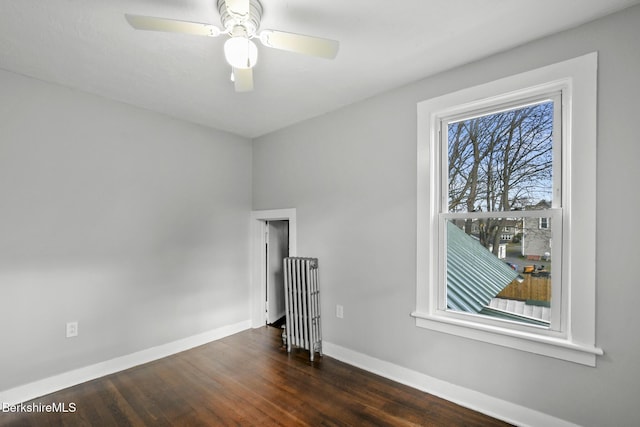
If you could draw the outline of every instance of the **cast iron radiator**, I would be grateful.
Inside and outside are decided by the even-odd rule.
[[[312,362],[316,351],[322,356],[322,338],[320,320],[320,308],[318,274],[318,258],[286,257],[284,263],[285,302],[286,320],[286,332],[287,352],[291,351],[293,345],[310,351],[310,359]]]

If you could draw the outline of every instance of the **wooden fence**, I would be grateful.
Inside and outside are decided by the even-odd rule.
[[[535,276],[531,274],[522,274],[524,279],[523,282],[513,281],[496,296],[499,298],[513,299],[522,300],[533,300],[551,302],[551,276]]]

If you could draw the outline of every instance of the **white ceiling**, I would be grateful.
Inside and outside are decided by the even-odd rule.
[[[264,11],[261,27],[340,40],[340,50],[335,60],[320,59],[267,48],[259,44],[259,60],[254,72],[255,90],[249,93],[235,93],[229,78],[230,70],[223,57],[222,47],[225,37],[214,38],[133,30],[124,19],[123,13],[138,14],[209,23],[221,26],[215,0],[0,0],[0,68],[46,81],[52,82],[248,137],[255,137],[442,71],[591,20],[640,2],[634,0],[261,0]]]

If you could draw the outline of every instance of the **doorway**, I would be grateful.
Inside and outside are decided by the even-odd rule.
[[[266,249],[267,241],[267,223],[275,221],[288,221],[288,256],[297,256],[296,217],[296,208],[289,209],[263,210],[253,211],[251,214],[251,289],[251,324],[253,328],[263,327],[268,323],[266,303],[268,297],[267,292],[267,273],[269,269],[267,263]]]
[[[289,256],[289,220],[274,220],[272,221],[265,221],[265,238],[266,276],[265,280],[266,284],[265,295],[266,295],[265,308],[266,312],[265,316],[267,324],[279,327],[282,323],[285,313],[284,277],[283,260]]]

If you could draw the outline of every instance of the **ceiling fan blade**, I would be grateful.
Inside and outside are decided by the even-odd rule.
[[[286,32],[273,30],[265,30],[260,33],[260,39],[263,44],[268,47],[330,59],[335,58],[338,52],[339,46],[339,42],[334,40],[327,39]]]
[[[252,68],[233,68],[234,83],[235,91],[238,92],[248,92],[253,90],[253,75]]]
[[[250,13],[250,0],[225,0],[226,7],[229,14],[247,18],[248,20]]]
[[[215,37],[220,34],[220,29],[213,25],[204,23],[200,23],[147,16],[125,14],[125,18],[134,29],[153,31],[172,32],[189,34]]]

